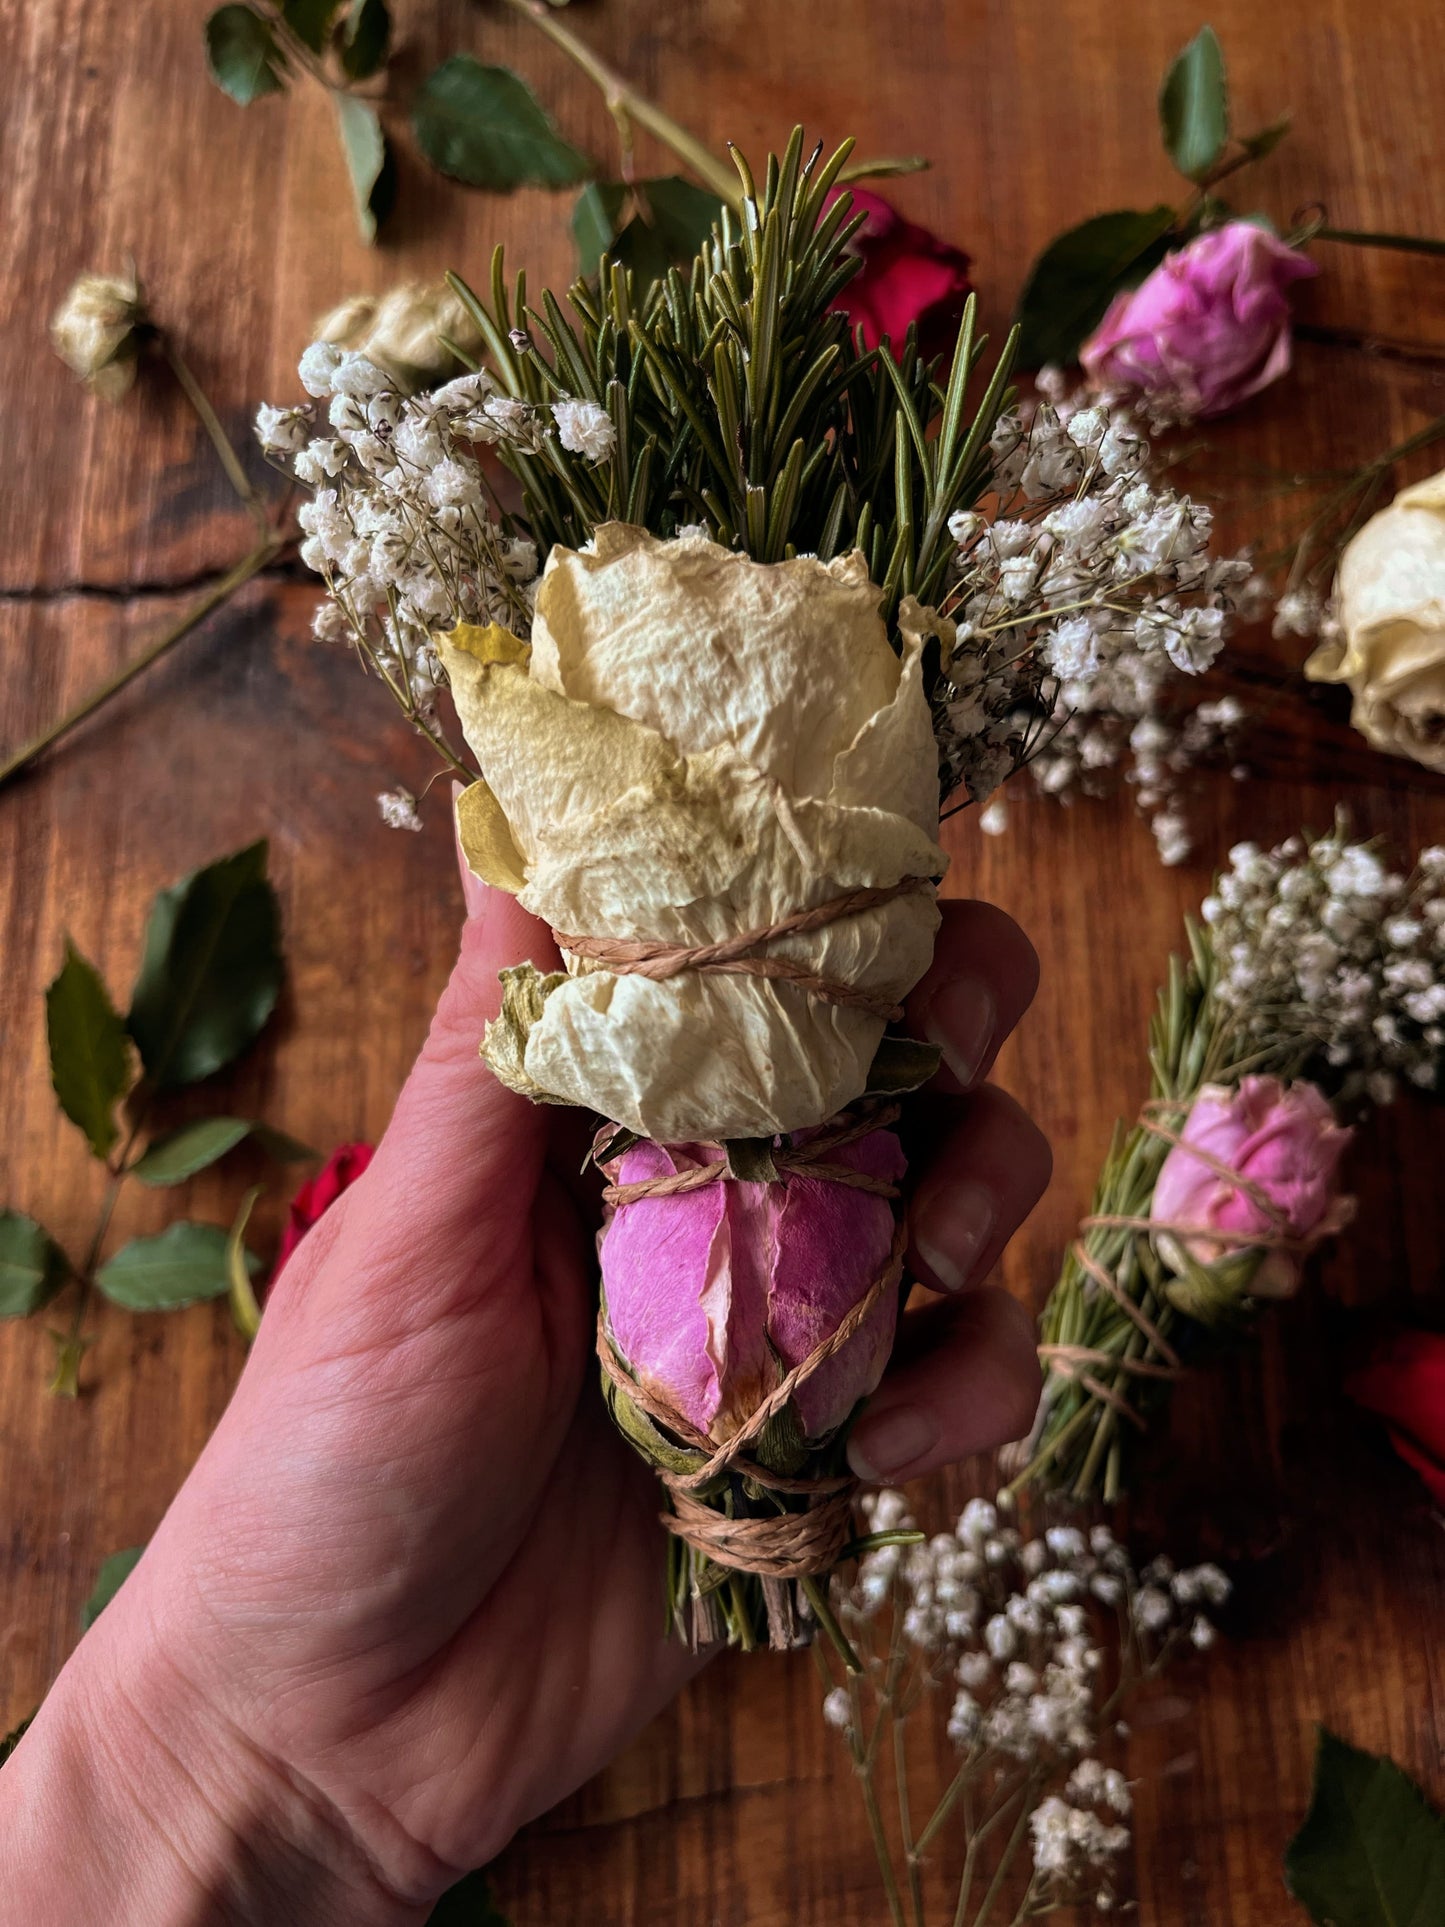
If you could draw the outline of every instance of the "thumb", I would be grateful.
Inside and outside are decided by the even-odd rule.
[[[415,1065],[399,1097],[368,1177],[404,1220],[424,1212],[430,1237],[462,1226],[473,1236],[484,1235],[493,1213],[516,1224],[519,1203],[530,1198],[541,1174],[546,1139],[544,1110],[500,1084],[478,1054],[483,1031],[501,1008],[500,970],[527,960],[544,970],[558,968],[558,954],[549,930],[505,892],[483,884],[469,872],[458,848],[467,913],[459,955]]]

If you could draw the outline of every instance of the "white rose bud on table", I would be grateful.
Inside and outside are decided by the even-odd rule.
[[[1445,470],[1400,492],[1390,506],[1372,517],[1343,550],[1335,585],[1341,634],[1319,645],[1304,666],[1310,679],[1349,686],[1353,696],[1352,723],[1375,748],[1410,758],[1431,769],[1445,771]]]
[[[563,934],[693,948],[735,938],[863,890],[899,894],[766,944],[765,953],[860,994],[870,1008],[767,976],[685,968],[660,980],[574,955],[568,973],[509,972],[508,1001],[484,1048],[495,1072],[528,1095],[580,1104],[657,1141],[761,1137],[817,1125],[863,1093],[886,1015],[928,968],[939,916],[928,880],[942,875],[936,753],[920,665],[928,619],[904,604],[902,658],[891,647],[861,555],[760,564],[691,533],[671,540],[610,523],[584,552],[554,548],[538,593],[531,650],[501,629],[461,629],[440,643],[461,722],[485,777],[459,799],[459,834],[472,868]]]

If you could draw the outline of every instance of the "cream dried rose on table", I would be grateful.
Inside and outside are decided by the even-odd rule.
[[[603,525],[587,551],[553,549],[539,589],[530,651],[500,629],[459,629],[440,644],[461,722],[484,776],[458,802],[459,833],[472,869],[564,934],[699,946],[764,927],[853,891],[941,876],[936,751],[920,666],[930,615],[905,603],[902,657],[891,648],[862,555],[761,564],[692,533],[667,541],[626,525]],[[507,1007],[486,1038],[487,1061],[515,1089],[582,1105],[658,1141],[758,1137],[819,1124],[862,1093],[885,1022],[878,1013],[828,1001],[784,980],[686,970],[661,982],[573,959],[566,974],[509,973]],[[896,1003],[928,968],[939,913],[925,888],[766,946],[821,977]]]
[[[1445,471],[1400,492],[1389,507],[1374,515],[1343,550],[1335,586],[1342,635],[1320,644],[1305,664],[1305,674],[1314,680],[1347,685],[1353,694],[1352,722],[1373,746],[1445,772]]]

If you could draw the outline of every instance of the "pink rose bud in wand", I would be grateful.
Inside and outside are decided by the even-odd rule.
[[[889,1199],[837,1182],[790,1173],[784,1183],[720,1180],[678,1194],[646,1197],[619,1206],[607,1226],[600,1252],[608,1322],[618,1351],[642,1383],[698,1430],[720,1442],[735,1433],[787,1371],[809,1357],[865,1295],[889,1261],[896,1220]],[[814,1440],[837,1428],[881,1377],[893,1342],[898,1293],[889,1290],[853,1337],[798,1387],[794,1404],[804,1436]],[[615,1180],[620,1186],[650,1180],[721,1159],[717,1145],[642,1142],[623,1155]],[[881,1129],[829,1153],[829,1160],[893,1183],[902,1177],[906,1161],[895,1135]]]
[[[1235,221],[1203,233],[1172,254],[1136,288],[1118,295],[1079,355],[1085,371],[1099,389],[1139,393],[1184,418],[1218,415],[1234,407],[1285,373],[1291,365],[1291,313],[1285,290],[1295,281],[1318,273],[1317,265],[1253,222]]]
[[[1170,1149],[1157,1179],[1150,1216],[1202,1266],[1247,1248],[1256,1236],[1262,1248],[1282,1238],[1295,1246],[1329,1234],[1344,1222],[1350,1207],[1334,1193],[1338,1165],[1353,1133],[1338,1125],[1329,1102],[1315,1084],[1303,1080],[1287,1086],[1272,1076],[1246,1076],[1237,1088],[1204,1085],[1194,1102],[1178,1143]],[[1251,1283],[1254,1295],[1286,1296],[1298,1282],[1298,1268],[1290,1254],[1277,1249]]]

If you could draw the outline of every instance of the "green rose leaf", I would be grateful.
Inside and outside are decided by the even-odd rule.
[[[639,214],[630,220],[616,237],[608,252],[610,258],[632,272],[640,295],[666,275],[673,261],[654,227]]]
[[[487,1874],[479,1871],[471,1874],[447,1892],[437,1904],[428,1922],[428,1927],[509,1927],[508,1921],[495,1904]]]
[[[84,1133],[95,1155],[104,1160],[115,1146],[120,1133],[114,1110],[132,1081],[130,1044],[124,1023],[114,1009],[105,986],[95,968],[68,942],[65,963],[46,991],[47,1030],[52,1084],[63,1111]]]
[[[376,109],[353,94],[337,92],[334,97],[341,143],[351,181],[361,237],[369,246],[375,241],[378,226],[390,209],[395,197],[395,173]]]
[[[1159,114],[1164,144],[1177,169],[1197,183],[1206,177],[1221,158],[1229,137],[1230,117],[1227,78],[1222,48],[1212,27],[1205,25],[1174,61],[1164,79],[1159,98]]]
[[[691,260],[705,243],[724,206],[718,195],[674,175],[646,180],[635,184],[644,210],[619,229],[620,218],[629,190],[621,182],[589,182],[580,193],[571,222],[582,274],[590,278],[596,275],[603,253],[631,269],[643,288],[660,278],[674,262]]]
[[[40,1309],[54,1297],[71,1275],[69,1262],[62,1250],[38,1222],[14,1210],[0,1210],[0,1318],[29,1316]]]
[[[339,50],[342,68],[351,80],[360,80],[373,76],[385,63],[390,49],[391,17],[385,0],[351,0],[339,38]]]
[[[251,1134],[253,1127],[249,1120],[229,1117],[197,1121],[155,1141],[131,1168],[132,1174],[145,1184],[158,1187],[178,1184],[217,1161]]]
[[[1018,364],[1026,368],[1072,361],[1118,291],[1136,284],[1161,261],[1167,251],[1174,211],[1163,204],[1150,210],[1121,210],[1098,215],[1055,238],[1038,258],[1021,293],[1014,318],[1019,327]]]
[[[527,182],[560,188],[586,180],[593,171],[585,156],[563,139],[527,84],[509,69],[483,65],[468,55],[457,55],[444,62],[423,84],[414,101],[412,118],[417,140],[428,159],[443,172],[473,186],[506,193]]]
[[[597,274],[601,256],[611,249],[617,230],[617,225],[627,194],[625,185],[618,182],[589,181],[583,186],[573,209],[571,228],[577,251],[579,270],[589,280]]]
[[[660,242],[670,256],[678,260],[689,260],[699,252],[722,215],[723,202],[718,195],[676,175],[648,180],[640,184],[652,216],[652,224]]]
[[[135,1239],[120,1250],[99,1270],[95,1281],[107,1299],[131,1311],[156,1311],[177,1309],[199,1301],[225,1296],[231,1286],[227,1266],[227,1232],[216,1226],[181,1220],[156,1236]],[[247,1253],[247,1264],[253,1273],[260,1268],[258,1259]]]
[[[130,1169],[132,1174],[150,1187],[177,1185],[219,1160],[249,1136],[281,1164],[313,1160],[319,1155],[310,1147],[268,1126],[232,1116],[197,1121],[154,1141]]]
[[[228,4],[219,8],[206,19],[205,30],[208,62],[213,79],[230,97],[245,107],[263,96],[282,92],[287,82],[287,62],[269,21],[246,4]]]
[[[1319,1728],[1311,1804],[1302,1826],[1285,1850],[1285,1884],[1320,1927],[1432,1927],[1445,1919],[1445,1819],[1429,1805],[1419,1787],[1394,1762],[1365,1752]]]
[[[942,1054],[938,1047],[919,1040],[885,1035],[878,1047],[870,1067],[865,1096],[898,1096],[917,1090],[934,1076],[940,1067]]]
[[[198,871],[159,893],[152,908],[128,1022],[151,1086],[162,1090],[197,1082],[225,1066],[254,1041],[273,1011],[282,979],[278,904],[266,876],[267,845],[262,841]]]
[[[81,1626],[83,1631],[88,1630],[115,1596],[136,1565],[145,1550],[144,1546],[135,1546],[110,1555],[101,1565],[94,1586],[81,1611]]]
[[[1240,144],[1255,161],[1262,159],[1274,150],[1290,132],[1292,124],[1291,116],[1286,115],[1253,134],[1240,137]]]
[[[324,52],[330,35],[333,18],[337,10],[338,0],[282,0],[281,15],[287,26],[313,53],[320,54]]]
[[[744,1182],[776,1183],[781,1179],[773,1158],[773,1140],[769,1138],[728,1139],[724,1145],[729,1171],[733,1177]]]

